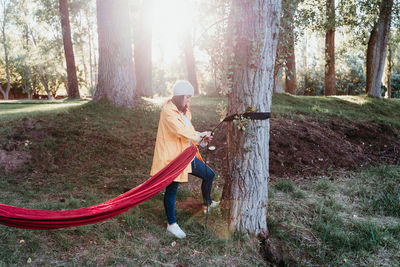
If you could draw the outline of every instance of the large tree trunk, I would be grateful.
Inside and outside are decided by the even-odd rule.
[[[96,0],[97,8],[98,37],[99,49],[99,64],[98,83],[94,98],[95,102],[105,98],[115,105],[119,106],[132,107],[134,104],[135,78],[132,54],[132,45],[130,25],[130,18],[128,0]]]
[[[325,47],[325,96],[336,95],[336,88],[335,65],[335,0],[327,0],[326,5],[326,11],[327,23],[328,27],[326,32]]]
[[[194,53],[193,42],[192,38],[193,39],[191,31],[193,29],[188,29],[185,34],[184,39],[185,37],[184,44],[184,51],[187,70],[188,80],[193,86],[195,95],[199,94],[198,82],[197,80],[196,67]]]
[[[71,37],[71,33],[69,17],[68,4],[68,0],[59,0],[59,7],[61,20],[62,32],[64,48],[66,62],[67,68],[68,86],[69,90],[67,90],[68,94],[68,97],[73,98],[80,98],[80,93],[79,93],[75,62],[72,42]]]
[[[136,77],[136,89],[137,95],[142,96],[153,96],[152,83],[152,21],[151,10],[153,6],[153,0],[142,0],[142,6],[137,27],[136,28],[134,52],[135,63]]]
[[[393,3],[393,0],[388,0],[386,1],[382,0],[380,6],[380,13],[378,21],[371,32],[370,38],[368,43],[367,54],[367,88],[366,88],[368,96],[380,98],[382,97],[381,92],[381,86],[386,56],[388,39],[390,28],[390,22]]]
[[[229,96],[228,109],[229,114],[245,112],[248,108],[263,112],[270,112],[272,94],[274,82],[274,66],[279,33],[279,20],[281,8],[280,1],[266,0],[232,0],[229,28],[228,43],[231,47],[227,50],[228,54],[233,56],[231,64],[232,75],[230,77],[232,86],[232,90]],[[268,120],[253,120],[247,122],[246,130],[239,130],[237,124],[230,122],[227,127],[228,173],[223,192],[223,205],[228,207],[230,229],[253,234],[267,233],[267,225],[268,183],[269,175],[269,133],[270,125]]]

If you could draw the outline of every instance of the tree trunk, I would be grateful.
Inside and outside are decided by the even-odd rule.
[[[303,48],[302,57],[304,73],[304,95],[310,95],[309,84],[309,74],[307,56],[307,52],[308,44],[307,33],[305,33],[304,36]]]
[[[88,80],[88,70],[87,68],[85,54],[84,49],[84,45],[82,45],[84,44],[80,45],[81,50],[82,62],[84,74],[84,80],[87,88]]]
[[[249,108],[261,112],[270,112],[274,80],[274,66],[279,33],[279,20],[281,8],[280,1],[266,0],[238,0],[232,2],[229,26],[229,32],[227,44],[229,44],[228,53],[232,58],[232,73],[230,77],[233,89],[229,95],[228,108],[228,114],[243,113]],[[267,230],[267,214],[269,167],[269,133],[270,125],[268,120],[252,120],[245,122],[246,130],[239,130],[236,123],[228,123],[227,143],[228,171],[223,192],[223,203],[228,209],[229,225],[231,230],[235,230],[252,234],[265,234]]]
[[[47,78],[46,78],[44,73],[43,73],[41,74],[40,75],[40,80],[48,96],[48,100],[52,100],[52,97],[51,92],[48,85],[48,81]]]
[[[95,102],[105,98],[115,105],[119,106],[132,107],[134,104],[135,78],[132,54],[132,42],[130,24],[130,18],[128,0],[96,0],[97,8],[98,38],[99,52],[98,83],[94,98]]]
[[[88,36],[89,40],[89,44],[88,42],[89,48],[89,67],[90,83],[90,91],[92,96],[93,96],[92,91],[93,93],[94,85],[93,69],[92,60],[92,50],[91,37],[90,35]]]
[[[288,48],[287,46],[286,70],[286,74],[285,83],[286,87],[285,90],[287,93],[295,95],[297,90],[296,81],[297,80],[296,75],[296,69],[295,48],[295,41],[293,27],[293,15],[291,12],[291,21],[288,25],[287,30],[287,42]]]
[[[31,98],[31,92],[32,90],[30,82],[31,78],[31,71],[29,66],[25,66],[25,80],[24,91],[27,93],[29,101]]]
[[[6,72],[7,86],[5,90],[1,89],[2,95],[3,93],[4,100],[8,100],[11,87],[10,78],[9,56],[7,46],[7,42],[5,30],[6,24],[5,19],[6,21],[6,17],[4,15],[3,19],[2,32],[2,41],[4,49],[5,60],[6,68]]]
[[[91,29],[93,26],[90,22],[90,18],[87,10],[85,8],[84,12],[87,23],[88,31],[88,38],[89,56],[89,66],[90,84],[90,93],[92,97],[94,93],[94,87],[95,89],[94,82],[93,63],[92,60],[93,60],[92,47],[92,36]]]
[[[66,63],[67,67],[68,87],[69,88],[68,93],[68,97],[73,98],[80,98],[80,93],[79,93],[75,62],[72,42],[71,37],[71,33],[69,17],[68,4],[68,0],[59,0],[59,6],[61,21],[62,32],[64,48]]]
[[[285,35],[284,31],[280,31],[279,34],[278,42],[276,51],[276,55],[274,67],[274,83],[273,92],[277,94],[282,94],[283,92],[282,81],[282,77],[283,67],[285,59],[284,48],[285,44],[284,35]],[[281,16],[280,21],[282,28],[285,23],[285,18]],[[282,12],[284,12],[285,4],[284,6],[285,1],[283,1],[282,6]]]
[[[142,2],[142,6],[141,11],[139,17],[139,21],[136,30],[134,52],[135,63],[136,79],[136,94],[139,96],[153,96],[152,83],[152,18],[151,14],[154,1],[152,0],[146,0]]]
[[[295,46],[294,25],[294,21],[293,17],[298,4],[298,0],[283,0],[282,3],[282,9],[283,15],[281,18],[281,27],[285,31],[281,31],[283,36],[284,36],[283,40],[284,44],[282,53],[284,54],[286,68],[285,69],[285,92],[295,95],[297,90],[296,85],[296,73],[295,50]]]
[[[277,94],[283,94],[284,92],[282,85],[282,74],[283,68],[282,64],[278,63],[276,59],[276,61],[274,69],[274,83],[273,92]],[[279,50],[279,49],[280,48],[276,49]],[[278,53],[277,56],[278,58]]]
[[[388,46],[388,51],[387,62],[386,79],[387,94],[387,98],[391,98],[391,80],[392,74],[391,76],[392,70],[392,51],[391,46],[389,41]]]
[[[393,0],[388,0],[386,1],[382,0],[380,6],[380,13],[378,21],[371,32],[370,38],[368,43],[367,54],[367,88],[366,88],[368,96],[382,98],[381,91],[381,86],[386,56],[388,39],[390,28],[390,22],[393,3]]]
[[[326,33],[325,46],[325,94],[326,96],[335,95],[336,93],[336,88],[335,65],[335,0],[327,0],[326,5],[326,9],[327,25],[328,25]]]
[[[195,61],[192,36],[191,31],[191,29],[188,29],[185,34],[184,39],[185,37],[184,44],[184,51],[187,70],[188,80],[193,86],[194,88],[194,94],[198,96],[199,92],[197,77]]]

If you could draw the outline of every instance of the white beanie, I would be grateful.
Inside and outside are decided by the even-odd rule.
[[[173,87],[173,94],[174,96],[185,95],[189,95],[193,96],[194,94],[194,89],[190,82],[183,80],[180,80],[176,81]]]

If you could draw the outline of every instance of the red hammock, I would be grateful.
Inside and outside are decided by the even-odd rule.
[[[191,146],[156,174],[142,184],[119,196],[106,202],[89,207],[71,210],[52,211],[48,210],[27,209],[23,208],[0,204],[0,224],[2,224],[13,227],[31,229],[54,229],[82,225],[89,224],[105,220],[113,217],[151,198],[172,182],[186,167],[191,162],[197,151],[196,146]]]

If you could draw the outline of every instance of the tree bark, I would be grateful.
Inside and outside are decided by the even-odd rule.
[[[269,112],[271,105],[271,101],[274,83],[274,67],[279,31],[279,20],[281,8],[280,1],[266,0],[234,0],[232,3],[229,24],[229,31],[227,43],[229,47],[227,51],[231,58],[231,67],[232,73],[230,77],[232,88],[228,102],[228,114],[242,113],[249,109],[261,112]],[[245,122],[246,130],[239,130],[237,121],[228,123],[227,142],[228,173],[223,192],[223,206],[228,207],[229,229],[254,234],[265,234],[267,230],[267,214],[269,167],[269,133],[270,125],[268,120],[254,120]]]
[[[184,44],[184,51],[187,70],[187,73],[188,81],[193,85],[194,89],[194,94],[198,96],[199,92],[197,77],[196,68],[193,45],[193,37],[191,33],[191,29],[188,29],[185,34],[184,39],[185,37]]]
[[[154,2],[153,0],[146,0],[142,2],[142,8],[139,17],[139,21],[136,29],[134,52],[135,63],[136,77],[136,89],[137,95],[142,96],[153,96],[152,83],[152,23],[151,10],[153,6]]]
[[[73,98],[80,98],[80,96],[76,71],[75,61],[74,57],[73,46],[71,38],[71,33],[69,17],[68,4],[68,0],[59,0],[59,6],[61,21],[62,32],[64,48],[67,70],[68,83],[67,87],[69,88],[68,93],[68,97]]]
[[[368,96],[373,97],[382,98],[381,91],[381,86],[386,56],[388,39],[390,28],[390,23],[393,4],[393,0],[388,0],[386,1],[382,0],[380,6],[380,13],[378,21],[371,32],[370,38],[368,43],[367,52],[367,87],[366,89]]]
[[[327,25],[328,25],[326,33],[325,46],[325,94],[326,96],[335,95],[336,93],[336,88],[335,65],[335,0],[327,0],[326,5],[326,9]]]
[[[98,43],[99,55],[98,80],[97,89],[94,96],[94,100],[98,101],[102,99],[107,99],[113,104],[119,106],[132,107],[134,104],[135,80],[135,74],[132,55],[132,45],[130,25],[130,18],[128,0],[97,0]]]

